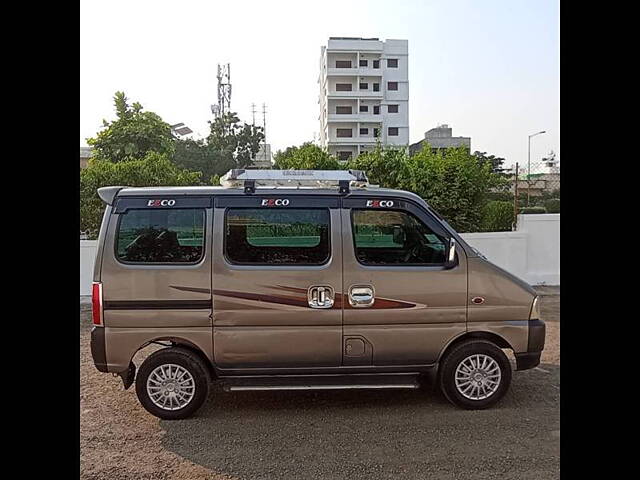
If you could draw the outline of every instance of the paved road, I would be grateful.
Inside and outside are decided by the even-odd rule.
[[[418,479],[559,479],[559,364],[543,364],[537,369],[515,373],[510,391],[495,408],[483,411],[457,410],[439,395],[426,389],[410,391],[254,392],[225,393],[216,388],[209,401],[194,418],[176,422],[162,421],[148,415],[137,403],[133,389],[124,393],[118,379],[95,372],[88,356],[88,312],[81,313],[81,448],[81,478],[138,479],[190,478],[285,479],[376,479],[395,478]],[[559,318],[559,295],[552,292],[543,298],[543,315],[557,333]],[[558,344],[555,332],[546,342]]]

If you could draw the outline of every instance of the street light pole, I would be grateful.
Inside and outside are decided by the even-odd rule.
[[[530,182],[531,176],[530,178],[531,173],[530,168],[530,142],[532,137],[545,133],[547,133],[545,131],[542,131],[535,133],[528,136],[528,159],[527,180],[527,207],[529,206],[530,198],[530,188],[531,184]]]

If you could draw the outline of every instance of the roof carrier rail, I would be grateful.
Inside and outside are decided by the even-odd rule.
[[[365,188],[370,186],[364,171],[358,170],[270,170],[248,169],[231,169],[220,180],[221,185],[227,188],[244,188],[244,192],[248,194],[255,193],[256,187],[283,188],[328,188],[337,186],[341,194],[349,193],[351,187],[356,188]]]

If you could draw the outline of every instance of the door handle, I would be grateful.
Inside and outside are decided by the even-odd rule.
[[[349,290],[349,302],[352,307],[357,308],[369,307],[373,305],[375,301],[374,290],[372,286],[352,286]]]
[[[315,308],[322,309],[331,308],[334,303],[334,297],[335,297],[333,288],[330,286],[311,286],[308,291],[308,303],[310,307]]]

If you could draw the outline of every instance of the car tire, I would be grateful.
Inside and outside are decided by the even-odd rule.
[[[207,399],[209,391],[209,376],[207,368],[202,359],[194,352],[184,348],[172,347],[153,352],[142,364],[136,378],[136,393],[140,402],[145,409],[156,417],[167,420],[174,420],[187,418],[200,408]]]
[[[438,383],[443,394],[452,404],[465,409],[486,409],[496,404],[507,392],[511,382],[512,370],[509,360],[502,350],[491,341],[480,339],[471,339],[454,346],[446,355],[441,364]]]

